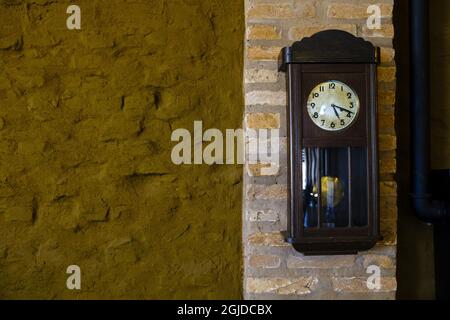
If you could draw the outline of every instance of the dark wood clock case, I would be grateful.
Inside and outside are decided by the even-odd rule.
[[[279,61],[279,70],[286,73],[288,93],[288,169],[289,209],[286,239],[295,249],[305,254],[351,254],[372,248],[380,239],[379,220],[379,198],[377,132],[377,67],[379,56],[379,48],[374,47],[371,43],[343,31],[327,30],[316,34],[309,38],[305,38],[282,50]],[[320,83],[330,80],[337,80],[346,83],[358,94],[360,102],[360,111],[358,117],[350,127],[338,132],[332,132],[321,129],[312,122],[306,110],[307,98],[313,88]],[[323,207],[324,187],[324,176],[343,176],[339,183],[344,197],[336,207]],[[335,218],[331,228],[328,222],[324,228],[324,211],[329,215],[331,209]]]

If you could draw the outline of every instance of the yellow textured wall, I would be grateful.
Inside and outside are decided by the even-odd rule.
[[[220,129],[240,127],[243,112],[242,75],[243,2],[239,0],[117,0],[75,1],[81,8],[82,30],[66,30],[68,1],[21,0],[0,0],[0,298],[239,298],[241,294],[241,168],[237,166],[174,166],[170,160],[172,130],[181,127],[192,130],[193,120],[204,120],[204,128],[215,127]],[[74,292],[66,289],[66,267],[72,264],[80,265],[82,274],[82,290]]]

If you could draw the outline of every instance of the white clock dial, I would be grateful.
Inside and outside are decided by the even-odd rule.
[[[308,98],[307,105],[307,111],[312,121],[319,127],[324,130],[331,131],[339,131],[345,129],[355,122],[359,113],[360,107],[360,103],[357,93],[349,86],[341,81],[331,80],[319,84],[312,90]]]

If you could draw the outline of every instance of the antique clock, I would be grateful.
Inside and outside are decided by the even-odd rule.
[[[285,239],[298,251],[308,255],[319,254],[352,254],[372,248],[380,238],[379,228],[377,136],[377,87],[376,70],[380,51],[369,42],[343,31],[327,30],[303,39],[282,50],[279,63],[280,71],[287,73],[288,108],[287,112],[289,148],[288,164],[289,170],[289,201],[288,228]]]

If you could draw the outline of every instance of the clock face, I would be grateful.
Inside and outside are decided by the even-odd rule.
[[[319,127],[324,130],[331,131],[339,131],[348,127],[354,123],[359,113],[360,107],[360,103],[357,93],[349,86],[341,81],[331,80],[319,84],[312,90],[308,98],[307,105],[307,111],[312,121]]]

